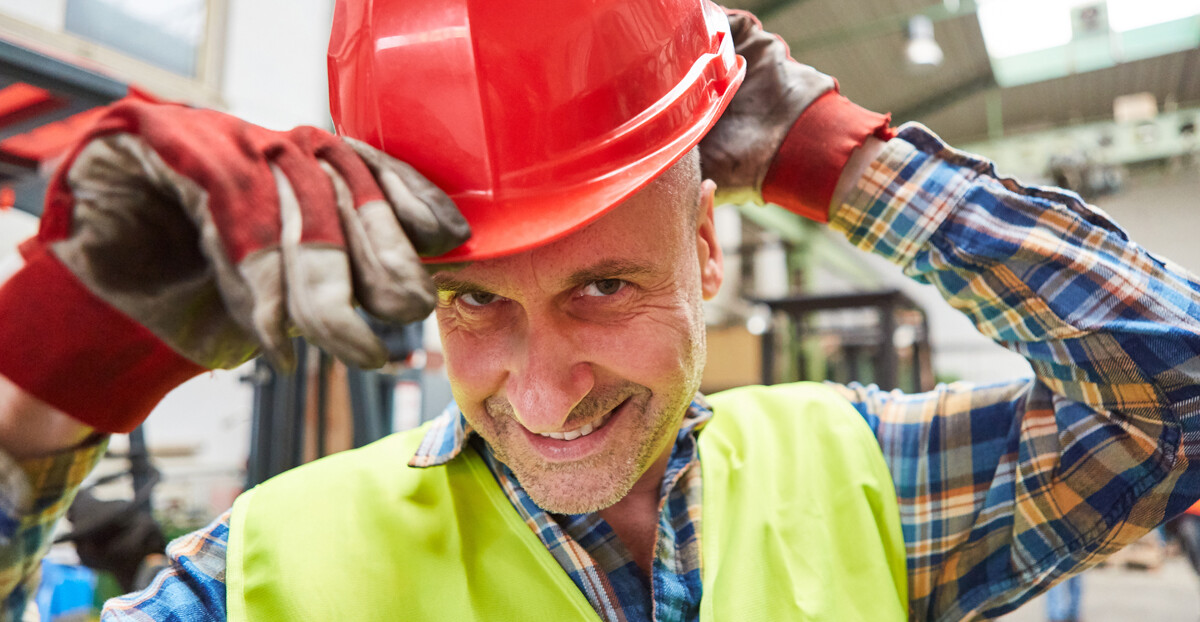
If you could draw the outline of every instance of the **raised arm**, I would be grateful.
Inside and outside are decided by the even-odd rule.
[[[0,591],[10,616],[20,612],[51,529],[98,455],[105,434],[133,430],[168,390],[205,370],[235,366],[262,351],[285,367],[291,363],[291,336],[299,334],[350,363],[365,367],[382,365],[386,351],[355,309],[360,304],[376,316],[397,322],[417,321],[430,313],[436,297],[418,255],[444,253],[467,238],[468,227],[449,198],[413,170],[365,144],[348,142],[311,127],[276,133],[212,111],[125,101],[115,104],[69,155],[50,183],[39,233],[21,247],[20,259],[0,272],[0,489]]]
[[[929,394],[908,396],[855,386],[847,391],[874,426],[894,474],[904,520],[910,531],[910,586],[915,603],[929,619],[978,613],[997,616],[1023,603],[1052,582],[1100,561],[1200,498],[1199,447],[1184,440],[1199,428],[1200,369],[1194,363],[1200,351],[1200,285],[1194,277],[1144,251],[1103,215],[1068,192],[1022,186],[995,176],[990,164],[947,148],[922,127],[903,128],[831,215],[831,224],[862,249],[878,253],[901,265],[909,276],[934,285],[985,334],[1028,358],[1037,378],[987,387],[944,386]]]
[[[755,190],[797,212],[828,223],[861,249],[887,257],[914,279],[935,285],[949,302],[973,320],[981,332],[1029,359],[1038,377],[989,387],[944,386],[929,394],[905,395],[856,386],[843,389],[875,429],[895,480],[908,547],[911,619],[934,620],[991,617],[1010,611],[1059,578],[1099,561],[1200,498],[1200,476],[1192,462],[1200,448],[1186,440],[1200,430],[1200,285],[1194,277],[1144,251],[1103,214],[1067,191],[1025,187],[997,176],[989,162],[950,149],[921,126],[906,126],[891,140],[873,116],[847,102],[830,87],[801,107],[794,92],[814,83],[812,71],[787,57],[786,48],[746,17],[736,15],[735,37],[750,66],[749,83],[758,67],[764,85],[779,84],[773,99],[790,104],[797,120],[784,137],[768,143]],[[705,170],[720,182],[738,181],[718,165]]]

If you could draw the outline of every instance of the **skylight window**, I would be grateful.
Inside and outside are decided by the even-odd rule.
[[[1005,58],[1066,45],[1072,41],[1072,9],[1076,7],[1107,4],[1108,21],[1112,31],[1120,33],[1200,15],[1200,0],[1106,0],[1041,0],[981,0],[978,9],[978,17],[988,54],[994,58]]]
[[[1005,58],[1069,44],[1072,37],[1070,6],[1079,0],[991,0],[978,5],[978,17],[987,51],[994,58]]]
[[[979,0],[977,15],[996,82],[1005,87],[1058,78],[1066,75],[1102,69],[1119,64],[1196,48],[1200,43],[1200,0]]]
[[[1135,29],[1200,15],[1200,0],[1107,0],[1110,26],[1115,32],[1126,32]]]

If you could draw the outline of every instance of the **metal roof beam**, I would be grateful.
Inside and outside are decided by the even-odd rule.
[[[894,122],[898,124],[905,121],[917,120],[941,110],[978,93],[999,87],[990,69],[985,73],[977,75],[917,102],[902,110],[893,113]]]
[[[923,15],[935,22],[975,14],[978,7],[978,0],[960,0],[956,2],[939,2],[918,10],[895,14],[857,24],[838,30],[830,31],[807,37],[802,40],[788,41],[793,57],[797,57],[803,53],[830,46],[848,43],[862,39],[873,38],[896,32],[903,32],[910,18],[916,15]]]
[[[125,96],[128,91],[127,85],[102,75],[0,39],[0,74],[7,80],[24,82],[55,93],[87,101],[94,106],[104,105]]]
[[[7,182],[24,177],[37,170],[38,163],[34,161],[0,151],[0,182]]]
[[[793,8],[804,4],[811,0],[768,0],[751,11],[764,24],[769,20]]]
[[[68,118],[74,115],[96,107],[96,103],[79,99],[68,100],[66,105],[44,113],[6,125],[0,126],[0,142],[5,139],[32,131],[36,129]]]

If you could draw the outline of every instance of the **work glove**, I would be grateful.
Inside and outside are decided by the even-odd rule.
[[[772,202],[820,222],[827,222],[829,205],[838,178],[852,152],[872,134],[886,140],[892,136],[888,117],[862,109],[840,95],[835,79],[791,58],[787,44],[777,35],[765,31],[757,18],[746,11],[726,9],[736,52],[746,60],[746,78],[724,113],[700,144],[703,176],[716,181],[718,202]]]
[[[446,253],[469,237],[469,228],[449,198],[410,167],[366,145],[308,127],[277,133],[214,111],[128,101],[115,104],[68,156],[50,183],[39,233],[21,247],[24,264],[0,289],[0,372],[27,392],[104,433],[135,428],[169,389],[204,370],[235,367],[261,351],[286,368],[293,359],[291,336],[297,333],[351,364],[374,368],[386,362],[386,350],[355,309],[357,303],[382,319],[403,323],[425,318],[436,302],[435,292],[418,256]]]

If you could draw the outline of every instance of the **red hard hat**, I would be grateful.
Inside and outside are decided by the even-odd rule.
[[[331,109],[337,132],[366,142],[414,166],[453,198],[472,228],[472,238],[460,248],[426,262],[479,260],[527,250],[578,230],[646,185],[697,144],[726,107],[744,76],[744,60],[736,56],[724,11],[707,0],[540,1],[536,0],[338,0],[328,55]]]

